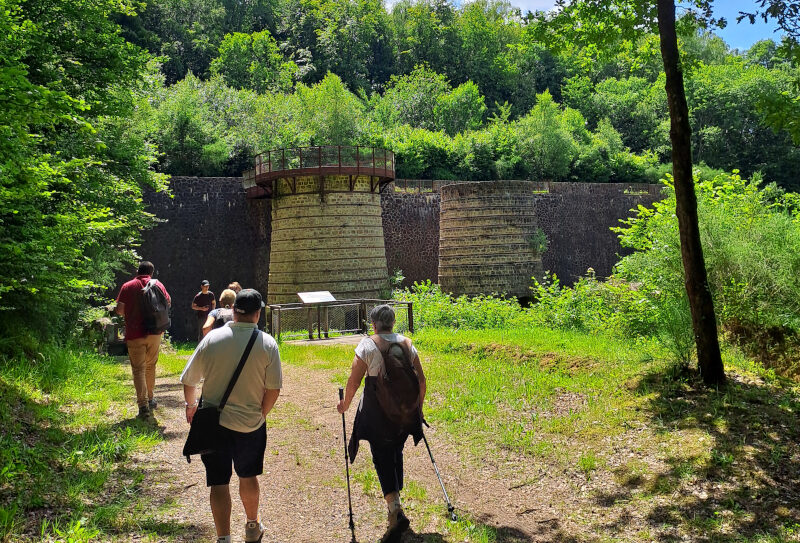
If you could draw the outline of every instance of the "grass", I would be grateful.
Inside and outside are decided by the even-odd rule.
[[[428,380],[425,418],[450,435],[466,465],[510,462],[521,471],[522,486],[536,480],[537,468],[570,489],[567,494],[548,496],[560,514],[550,533],[552,541],[673,541],[684,540],[758,542],[800,541],[800,499],[795,482],[800,479],[800,430],[794,422],[800,409],[800,391],[796,384],[779,378],[753,361],[730,349],[723,354],[730,381],[722,390],[705,389],[696,372],[674,365],[656,343],[626,341],[610,337],[538,328],[501,330],[424,330],[414,335]],[[285,363],[327,372],[335,383],[344,384],[353,355],[353,346],[311,347],[283,344],[280,349]],[[449,541],[514,541],[513,537],[468,519],[457,526],[439,525]],[[428,514],[424,498],[410,500],[423,516]],[[372,489],[368,472],[355,474],[361,484]],[[631,507],[642,513],[631,516]]]
[[[135,418],[135,403],[131,399],[130,368],[111,359],[73,350],[48,348],[35,359],[3,360],[0,364],[0,423],[4,431],[0,435],[0,541],[51,540],[81,542],[118,532],[118,525],[142,508],[141,495],[142,473],[127,466],[134,451],[148,450],[162,439],[155,428]]]

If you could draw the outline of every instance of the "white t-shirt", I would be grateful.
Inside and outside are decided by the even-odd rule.
[[[361,340],[355,350],[355,354],[366,363],[368,368],[367,376],[378,376],[383,366],[383,358],[378,348],[375,343],[371,338],[368,337]],[[407,340],[403,335],[395,333],[381,334],[378,335],[389,343],[402,343]],[[412,365],[418,354],[416,347],[412,345],[410,351]]]
[[[265,422],[261,412],[261,404],[265,389],[280,389],[282,385],[282,369],[277,344],[269,334],[261,332],[255,342],[239,377],[220,416],[220,424],[229,429],[240,432],[251,432],[256,430]],[[218,406],[255,327],[255,323],[229,322],[225,326],[211,331],[203,338],[190,358],[180,378],[182,384],[196,386],[203,382],[202,394],[204,403]]]

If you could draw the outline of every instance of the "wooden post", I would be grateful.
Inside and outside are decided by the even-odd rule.
[[[308,334],[309,340],[313,340],[313,321],[312,310],[313,308],[309,306],[307,309],[307,322]]]
[[[279,307],[273,317],[275,322],[273,323],[273,327],[275,331],[274,337],[279,340],[281,333],[281,321],[280,323],[281,311]]]
[[[321,330],[321,306],[317,304],[316,310],[317,308],[316,314],[317,312],[317,339],[322,339]]]
[[[408,302],[407,306],[408,316],[408,322],[409,332],[412,333],[414,332],[413,309],[413,302]]]
[[[326,305],[322,310],[323,314],[323,319],[324,325],[323,329],[326,340],[329,336],[329,309]]]

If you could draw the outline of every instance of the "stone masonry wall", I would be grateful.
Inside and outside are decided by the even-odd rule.
[[[179,340],[195,338],[195,317],[190,305],[202,279],[208,279],[217,296],[230,281],[237,280],[244,286],[256,288],[267,297],[271,226],[271,200],[247,200],[239,178],[214,178],[174,177],[171,182],[174,198],[150,192],[144,194],[148,209],[163,221],[153,229],[144,233],[144,240],[139,252],[143,258],[154,261],[158,277],[167,287],[173,299],[171,336]],[[596,184],[588,183],[538,183],[536,189],[542,193],[534,199],[536,221],[550,241],[549,247],[542,257],[543,268],[557,274],[564,284],[571,284],[591,266],[599,277],[608,276],[622,251],[615,235],[608,229],[631,215],[630,210],[640,204],[646,206],[661,198],[659,185]],[[382,217],[388,272],[403,269],[406,285],[429,279],[435,283],[438,277],[440,196],[438,192],[395,192],[393,185],[388,185],[381,194]]]
[[[389,274],[401,269],[405,277],[404,286],[410,286],[416,281],[430,280],[436,283],[438,274],[440,197],[438,193],[412,193],[394,192],[394,185],[388,185],[381,194],[382,216],[387,264]]]
[[[534,202],[537,223],[549,240],[549,247],[542,257],[543,270],[556,273],[563,284],[571,285],[591,267],[600,278],[610,275],[619,255],[625,254],[615,234],[608,229],[620,225],[619,220],[633,216],[631,210],[640,205],[648,206],[662,198],[660,185],[639,184],[561,183],[535,182],[533,186],[538,193]],[[403,269],[407,284],[426,279],[436,282],[439,247],[439,219],[440,197],[439,192],[395,192],[388,186],[383,203],[385,242],[389,269]],[[414,180],[396,180],[397,187],[425,187],[424,183]],[[436,182],[432,187],[434,191],[439,189],[436,183],[445,185],[449,182]],[[414,255],[420,255],[417,262],[412,265]]]
[[[550,183],[548,195],[543,194],[536,204],[536,216],[549,241],[549,247],[543,256],[543,268],[558,276],[563,284],[571,285],[591,267],[599,278],[609,276],[619,257],[628,254],[620,245],[616,234],[610,231],[611,227],[620,226],[620,220],[634,216],[632,209],[636,209],[639,205],[648,206],[663,198],[660,185],[648,185],[576,183]]]
[[[229,282],[237,280],[245,287],[256,288],[266,297],[270,237],[270,200],[246,200],[241,178],[216,178],[172,177],[171,186],[174,197],[150,192],[144,194],[148,209],[164,222],[144,234],[144,239],[139,252],[143,259],[151,260],[156,267],[158,279],[163,282],[173,299],[171,336],[178,340],[195,339],[196,316],[190,307],[194,296],[200,289],[200,283],[204,278],[210,281],[212,290],[218,297]]]

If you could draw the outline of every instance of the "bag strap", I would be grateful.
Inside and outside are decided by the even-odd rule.
[[[259,331],[256,326],[253,331],[246,347],[239,363],[231,379],[218,407],[218,411],[222,411],[235,385],[254,344],[256,339],[259,335]]]
[[[378,350],[383,357],[388,351],[388,347],[391,345],[387,341],[382,338],[377,334],[375,334],[369,337],[373,342]]]

